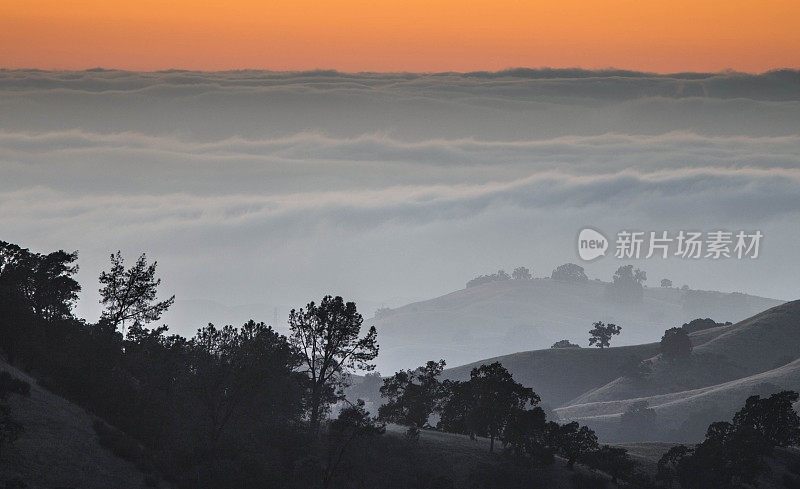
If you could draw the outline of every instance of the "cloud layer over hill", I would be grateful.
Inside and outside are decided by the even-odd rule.
[[[662,230],[760,229],[766,235],[761,258],[752,262],[652,260],[636,264],[650,272],[651,285],[663,276],[701,288],[745,291],[781,298],[796,297],[800,265],[793,255],[800,232],[800,76],[790,71],[760,75],[720,74],[651,75],[618,71],[518,70],[499,73],[448,74],[232,73],[164,72],[160,73],[0,71],[0,238],[44,250],[55,248],[80,249],[87,315],[96,313],[93,282],[111,250],[147,251],[159,259],[166,287],[184,298],[213,298],[228,304],[263,303],[283,309],[332,291],[373,305],[389,298],[424,298],[453,290],[475,275],[518,265],[532,266],[535,275],[545,275],[560,262],[576,261],[574,241],[577,231],[588,224],[612,234],[621,229]],[[621,262],[608,258],[586,267],[590,275],[608,277]],[[176,325],[187,333],[199,325]]]

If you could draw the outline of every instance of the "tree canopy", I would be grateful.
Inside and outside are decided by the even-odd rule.
[[[438,407],[444,396],[444,389],[442,383],[438,379],[445,365],[445,360],[440,360],[439,362],[429,361],[425,365],[413,370],[403,370],[384,380],[380,390],[381,396],[387,398],[387,402],[379,407],[379,419],[415,428],[423,428],[427,426],[429,418]]]
[[[312,433],[318,430],[320,416],[330,403],[344,396],[339,390],[346,382],[346,376],[355,369],[366,371],[374,370],[375,366],[371,362],[378,356],[377,331],[373,325],[365,335],[361,336],[363,318],[358,312],[354,302],[346,302],[339,296],[333,297],[329,295],[323,298],[318,305],[312,301],[307,306],[290,312],[289,321],[291,332],[289,339],[292,345],[301,353],[303,361],[303,371],[310,377],[310,416]]]
[[[552,271],[551,275],[551,279],[556,280],[572,282],[587,282],[588,278],[583,267],[572,263],[567,263],[557,267],[557,268]]]
[[[99,281],[102,286],[99,291],[100,295],[100,301],[105,307],[101,319],[120,329],[124,337],[126,321],[131,321],[135,324],[144,325],[158,320],[165,311],[173,304],[175,299],[174,295],[163,301],[156,300],[157,290],[161,282],[160,278],[155,278],[157,262],[148,265],[146,256],[143,252],[132,267],[125,269],[122,254],[118,251],[110,256],[111,264],[110,270],[101,272]]]
[[[613,336],[620,334],[622,328],[612,323],[606,324],[601,321],[593,323],[593,328],[589,332],[589,344],[596,346],[599,348],[605,348],[610,346],[610,342]]]

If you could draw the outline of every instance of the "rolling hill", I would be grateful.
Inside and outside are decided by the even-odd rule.
[[[7,364],[0,361],[0,370],[9,372],[12,376],[30,383],[30,395],[26,397],[11,395],[9,402],[13,419],[22,424],[25,430],[16,442],[9,448],[4,449],[0,458],[0,481],[18,478],[30,489],[74,488],[91,489],[136,489],[146,487],[170,487],[164,481],[145,474],[132,463],[117,457],[108,449],[102,446],[93,426],[96,419],[81,408],[39,386],[34,379]]]
[[[609,298],[607,293],[608,283],[596,280],[585,282],[567,282],[547,279],[497,281],[467,288],[436,298],[384,311],[365,323],[375,325],[379,332],[381,352],[377,362],[379,370],[384,374],[424,364],[427,360],[443,358],[451,365],[460,365],[472,362],[477,358],[489,358],[522,351],[548,348],[556,341],[566,339],[584,346],[588,340],[587,332],[595,321],[611,322],[623,326],[622,335],[614,340],[616,345],[634,345],[658,341],[665,330],[698,317],[709,317],[719,322],[738,321],[782,303],[782,301],[737,293],[730,294],[704,291],[686,291],[673,288],[645,288],[643,300],[636,304],[622,304]],[[576,397],[583,384],[574,388]]]
[[[654,343],[600,349],[594,348],[575,348],[547,349],[524,352],[490,358],[446,370],[443,376],[456,380],[467,380],[472,368],[495,361],[502,363],[514,376],[517,381],[527,386],[534,386],[536,391],[542,397],[542,402],[553,407],[561,406],[586,393],[620,378],[620,369],[632,358],[643,360],[658,355],[659,343]],[[722,333],[722,327],[692,333],[690,336],[695,344],[701,344]]]
[[[608,440],[616,439],[621,416],[632,403],[644,401],[657,415],[659,431],[652,433],[652,441],[684,437],[690,430],[686,427],[692,418],[704,418],[696,423],[703,430],[710,421],[727,419],[753,394],[767,395],[785,389],[800,391],[800,301],[794,301],[774,307],[734,324],[707,329],[689,334],[694,348],[690,359],[680,364],[666,361],[658,354],[658,343],[600,349],[548,349],[495,357],[447,370],[444,376],[456,379],[466,378],[471,368],[484,363],[499,361],[524,385],[532,387],[562,420],[576,420],[589,425]],[[620,369],[630,357],[652,361],[652,373],[639,379],[623,375]]]

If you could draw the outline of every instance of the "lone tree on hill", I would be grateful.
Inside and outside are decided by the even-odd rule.
[[[161,315],[174,303],[175,295],[164,301],[156,301],[157,289],[162,280],[155,278],[157,262],[148,265],[146,256],[143,252],[130,269],[125,269],[122,254],[118,251],[110,256],[111,262],[111,269],[100,274],[99,281],[102,286],[99,291],[101,297],[100,301],[105,307],[101,319],[121,329],[124,338],[126,321],[132,321],[136,324],[141,325],[160,319]]]
[[[600,321],[593,323],[594,328],[590,331],[589,344],[602,348],[609,347],[611,338],[615,335],[619,335],[621,331],[621,327],[611,323],[607,324],[607,325]]]
[[[377,331],[372,325],[365,336],[359,337],[363,320],[362,316],[358,313],[354,302],[345,303],[341,296],[333,297],[329,295],[323,298],[319,305],[311,301],[305,309],[294,310],[290,312],[289,322],[291,333],[289,340],[301,353],[306,372],[310,379],[310,426],[312,434],[317,435],[321,416],[330,403],[342,398],[341,388],[345,385],[347,375],[354,369],[373,371],[376,365],[370,363],[378,356]]]

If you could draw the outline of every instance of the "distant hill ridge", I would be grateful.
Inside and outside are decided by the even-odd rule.
[[[440,297],[388,310],[384,309],[374,318],[367,321],[378,328],[381,346],[378,369],[385,374],[423,364],[426,360],[444,358],[450,366],[474,362],[476,358],[489,358],[527,350],[546,349],[561,338],[587,347],[589,329],[594,321],[612,322],[622,326],[622,334],[613,341],[613,345],[637,345],[659,340],[665,329],[677,326],[699,317],[708,317],[720,322],[729,321],[736,322],[782,303],[782,301],[739,293],[724,293],[709,291],[682,290],[675,288],[644,288],[642,302],[634,304],[621,304],[610,298],[607,290],[610,284],[602,281],[571,282],[548,279],[514,279],[490,282],[462,289]]]

